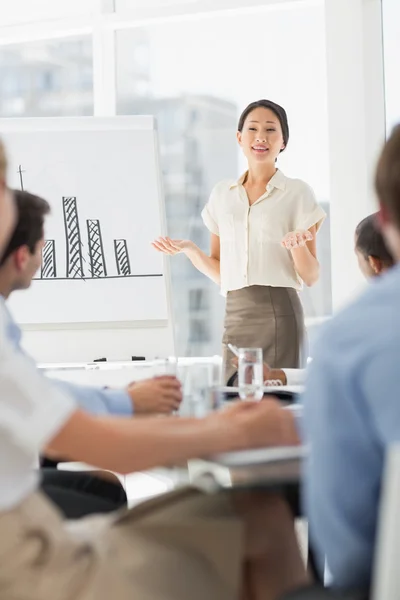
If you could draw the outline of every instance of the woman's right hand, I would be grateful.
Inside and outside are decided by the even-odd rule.
[[[170,255],[174,255],[180,253],[186,253],[191,250],[195,250],[197,247],[193,242],[189,240],[175,239],[173,240],[168,237],[160,237],[152,242],[152,246],[158,251]]]
[[[287,385],[286,376],[283,370],[279,369],[272,369],[267,363],[263,363],[263,382],[272,381],[280,381],[283,385]],[[238,370],[238,359],[239,358],[235,357],[231,360],[231,364]]]

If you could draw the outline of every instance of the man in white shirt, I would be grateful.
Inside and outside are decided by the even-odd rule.
[[[13,194],[17,212],[16,226],[0,261],[0,301],[3,305],[6,337],[18,352],[23,353],[21,330],[8,310],[6,302],[13,292],[26,289],[31,285],[32,279],[42,262],[42,250],[44,243],[44,220],[50,209],[48,204],[45,200],[26,191],[15,190]],[[81,408],[93,414],[111,414],[130,417],[134,414],[168,413],[178,409],[182,397],[180,382],[174,377],[166,376],[133,383],[125,389],[108,389],[53,380],[56,386],[70,394]],[[79,518],[95,512],[100,513],[110,512],[126,506],[127,500],[126,494],[118,479],[110,474],[57,470],[57,461],[42,457],[41,462],[42,489],[48,496],[62,511],[67,518]]]
[[[273,401],[262,403],[239,403],[230,410],[210,415],[205,419],[183,419],[167,417],[132,419],[95,417],[76,408],[74,399],[39,374],[31,363],[8,343],[4,334],[4,314],[0,308],[0,554],[0,595],[27,600],[108,600],[112,595],[119,600],[148,600],[153,599],[174,600],[214,598],[227,600],[251,593],[254,600],[278,596],[288,589],[307,581],[287,507],[278,496],[239,494],[233,499],[224,494],[207,495],[191,489],[179,490],[111,519],[81,520],[75,528],[68,529],[58,513],[37,491],[38,476],[31,467],[39,450],[46,447],[73,460],[81,460],[108,469],[123,472],[149,468],[161,464],[174,464],[193,457],[239,449],[286,442],[297,438],[290,417]],[[0,144],[0,254],[9,235],[15,216],[12,202],[5,185],[5,158]]]

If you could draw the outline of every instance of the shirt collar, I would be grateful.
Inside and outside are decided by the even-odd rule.
[[[284,174],[278,169],[272,178],[271,178],[266,187],[266,190],[269,191],[274,188],[281,189],[279,190],[284,191],[286,187],[286,178]],[[230,189],[237,187],[243,184],[248,174],[247,170],[239,179],[231,184]]]

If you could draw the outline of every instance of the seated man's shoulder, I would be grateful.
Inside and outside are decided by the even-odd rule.
[[[371,284],[361,296],[332,319],[325,328],[319,340],[320,351],[327,347],[336,352],[368,351],[369,346],[375,348],[380,344],[390,344],[395,340],[400,342],[400,268],[397,267]]]

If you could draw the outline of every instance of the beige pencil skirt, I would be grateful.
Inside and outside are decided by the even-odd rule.
[[[240,348],[263,348],[263,360],[273,368],[301,368],[306,340],[303,309],[298,292],[292,288],[288,288],[265,286],[250,286],[235,291],[231,291],[227,294],[223,341],[223,352],[225,368],[225,382],[237,371],[231,364],[233,356],[227,346],[228,342]]]
[[[231,600],[238,598],[241,572],[243,526],[233,510],[230,499],[225,493],[210,496],[189,488],[170,493],[144,503],[133,509],[112,515],[91,517],[73,522],[65,522],[53,505],[39,493],[34,494],[13,510],[0,513],[0,598],[13,600]]]

